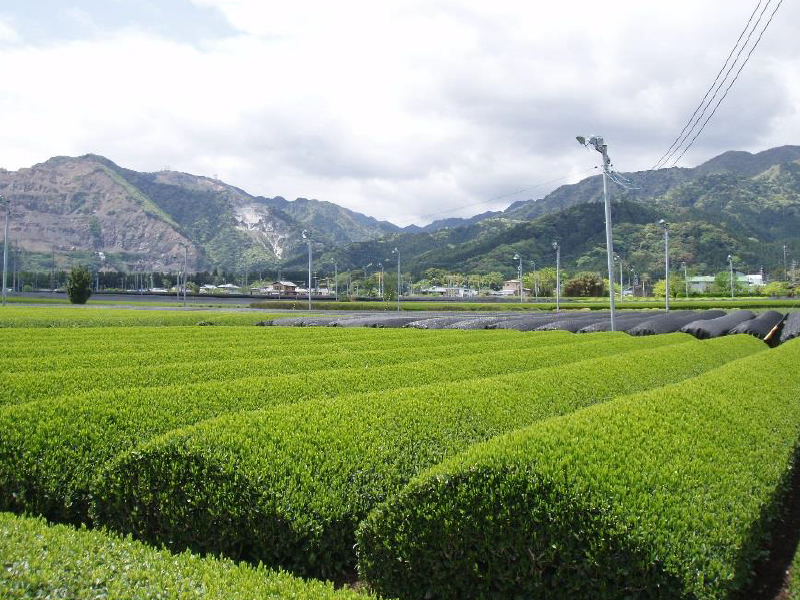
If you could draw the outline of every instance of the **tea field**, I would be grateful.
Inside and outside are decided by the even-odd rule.
[[[800,430],[800,339],[771,348],[752,334],[702,340],[682,332],[637,337],[626,333],[349,327],[254,327],[265,315],[247,312],[126,311],[119,309],[11,308],[0,317],[0,598],[599,598],[740,598],[758,583],[759,564],[771,559],[774,529],[786,526]],[[206,318],[224,327],[197,327]]]

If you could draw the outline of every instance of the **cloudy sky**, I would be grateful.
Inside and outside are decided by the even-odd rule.
[[[651,167],[676,136],[715,77],[758,0],[617,0],[605,3],[573,0],[553,2],[466,0],[341,1],[311,0],[4,0],[0,6],[0,166],[15,170],[57,155],[101,154],[124,166],[145,171],[171,169],[216,176],[253,194],[323,199],[403,225],[503,208],[514,200],[539,197],[560,184],[586,177],[599,160],[575,142],[575,134],[603,134],[617,169],[630,172]],[[791,23],[800,23],[800,1],[785,0],[735,86],[680,165],[692,166],[728,149],[755,151],[782,144],[800,144],[800,37]]]

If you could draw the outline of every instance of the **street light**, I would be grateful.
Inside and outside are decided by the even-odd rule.
[[[610,161],[607,151],[607,145],[605,144],[602,136],[591,136],[588,140],[582,136],[575,137],[579,143],[587,148],[591,146],[603,156],[603,191],[605,211],[605,220],[607,251],[607,258],[608,278],[610,283],[614,281],[612,225],[607,183]],[[611,331],[616,331],[615,310],[615,296],[612,284],[609,288],[610,316],[610,327]]]
[[[312,278],[312,242],[310,237],[310,233],[306,230],[302,230],[302,239],[307,240],[308,246],[308,306],[309,312],[312,308],[311,292]]]
[[[401,286],[400,256],[399,250],[396,246],[392,251],[392,254],[395,254],[397,257],[397,311],[400,312],[401,308],[400,304]]]
[[[9,227],[9,220],[11,209],[11,204],[10,200],[0,195],[0,204],[5,206],[4,246],[3,251],[2,289],[2,306],[7,305],[7,271],[8,249]]]
[[[614,260],[619,262],[620,280],[620,300],[622,303],[623,299],[624,282],[623,279],[623,261],[620,256],[615,254],[614,256]],[[612,285],[613,288],[613,282]]]
[[[335,296],[337,302],[339,299],[338,275],[338,267],[337,263],[334,259],[330,259],[333,264],[335,269]]]
[[[560,247],[557,241],[553,241],[552,246],[556,252],[556,312],[559,312],[560,290]]]
[[[727,257],[729,263],[730,275],[731,294],[731,298],[734,298],[734,280],[732,260],[732,255],[729,254]]]
[[[364,279],[365,293],[367,289],[367,280],[369,276],[368,273],[368,268],[372,266],[373,264],[374,263],[370,263],[365,266],[363,270],[364,274]],[[356,297],[358,294],[357,292]]]
[[[684,272],[685,288],[685,295],[688,300],[689,294],[689,288],[687,270],[687,266],[686,262],[682,262],[682,267]]]
[[[659,224],[664,228],[665,242],[665,285],[666,283],[665,292],[665,308],[666,312],[669,312],[669,298],[670,294],[669,271],[669,223],[663,219],[659,219]]]
[[[785,243],[783,246],[783,251],[784,273],[784,281],[788,281],[787,259],[787,247]]]
[[[523,297],[522,274],[522,259],[519,253],[514,255],[514,259],[519,261],[518,271],[519,285],[519,296],[520,302],[523,302]]]

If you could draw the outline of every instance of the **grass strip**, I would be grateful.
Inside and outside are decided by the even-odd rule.
[[[82,308],[62,308],[7,306],[0,311],[0,328],[28,328],[101,327],[118,327],[148,325],[155,326],[195,325],[201,321],[217,325],[254,325],[258,322],[284,315],[271,314],[255,311],[165,310],[153,310],[81,307]]]

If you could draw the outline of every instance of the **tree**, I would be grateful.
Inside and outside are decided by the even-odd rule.
[[[712,290],[716,293],[726,296],[731,295],[731,284],[730,271],[721,271],[716,274],[715,278],[715,282]],[[734,273],[734,292],[737,294],[741,294],[747,291],[745,287],[736,279],[738,279]]]
[[[72,268],[66,284],[66,292],[71,303],[76,304],[86,304],[92,293],[92,282],[90,273],[82,264]]]
[[[676,298],[681,294],[685,295],[685,283],[683,279],[676,277],[671,274],[670,277],[670,298]],[[653,296],[662,298],[665,296],[666,286],[666,280],[662,279],[657,282],[653,285],[652,292]]]
[[[564,283],[564,296],[587,297],[599,297],[604,295],[606,290],[606,282],[600,277],[594,274],[583,274]]]
[[[789,296],[789,286],[787,282],[778,281],[774,281],[762,287],[760,291],[762,295],[773,297]]]

